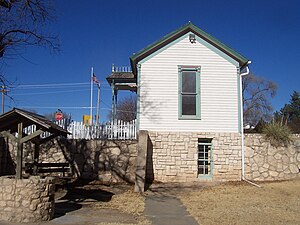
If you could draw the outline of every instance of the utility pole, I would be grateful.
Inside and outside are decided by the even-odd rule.
[[[3,83],[2,85],[2,90],[0,90],[0,91],[2,94],[2,115],[4,112],[4,99],[5,93],[9,92],[9,90],[5,89],[5,85]]]
[[[91,78],[90,83],[91,81],[90,88],[90,105],[91,103],[90,108],[90,125],[93,125],[93,109],[92,111],[93,105],[93,73],[94,75],[93,67],[91,67],[91,76],[90,80]]]
[[[97,105],[96,120],[96,124],[99,125],[99,121],[100,115],[99,110],[100,112],[100,83],[97,83],[98,88],[98,92]]]

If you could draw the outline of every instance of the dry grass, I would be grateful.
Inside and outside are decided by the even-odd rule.
[[[193,191],[185,194],[181,194],[180,198],[183,203],[188,209],[191,215],[195,217],[199,224],[203,225],[230,224],[244,225],[259,224],[269,225],[290,224],[300,224],[300,180],[293,180],[295,181],[290,181],[271,183],[266,183],[262,184],[262,188],[258,188],[245,183],[230,183],[197,191]]]
[[[151,224],[151,222],[147,220],[145,216],[143,215],[145,206],[145,198],[142,194],[136,193],[132,190],[130,190],[126,191],[126,192],[112,196],[112,197],[111,201],[107,202],[101,202],[96,204],[95,207],[101,208],[116,209],[121,211],[121,212],[133,215],[137,221],[137,225],[146,225]],[[101,223],[98,225],[130,225],[132,224],[124,223]]]

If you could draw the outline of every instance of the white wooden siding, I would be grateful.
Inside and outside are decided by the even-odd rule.
[[[140,129],[144,129],[152,131],[186,131],[209,132],[238,132],[238,105],[237,70],[236,65],[222,57],[214,51],[199,42],[192,44],[189,41],[187,34],[185,37],[164,50],[149,57],[141,63],[140,86]],[[192,65],[201,67],[200,78],[200,112],[201,120],[178,120],[178,65]]]

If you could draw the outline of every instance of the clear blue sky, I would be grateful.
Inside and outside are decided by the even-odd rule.
[[[147,1],[141,0],[119,1],[85,0],[87,1],[72,0],[56,1],[55,3],[57,20],[48,27],[50,31],[59,36],[61,45],[61,53],[57,55],[51,55],[47,49],[31,47],[23,51],[22,57],[6,60],[6,64],[3,69],[10,80],[18,79],[16,83],[21,85],[30,84],[71,83],[88,83],[90,79],[90,70],[93,65],[97,77],[101,82],[103,88],[102,93],[101,114],[102,120],[105,119],[111,103],[111,92],[105,78],[111,73],[111,63],[121,66],[129,64],[129,58],[131,54],[138,51],[189,21],[220,40],[252,61],[250,69],[257,75],[278,83],[278,94],[272,102],[275,109],[279,109],[287,102],[293,90],[300,91],[299,61],[300,57],[300,1],[294,0],[281,1],[277,0],[255,0],[249,1],[231,0],[225,1],[217,0],[203,1],[197,0],[181,1],[177,0],[169,1],[157,0]],[[77,106],[90,106],[89,84],[86,85],[60,88],[18,88],[9,92],[16,102],[6,100],[6,111],[13,107],[23,107],[33,109],[42,114],[55,111],[58,107],[72,115],[75,120],[81,120],[83,114],[89,114],[89,110],[63,108]],[[94,97],[96,94],[96,85],[94,89]],[[96,98],[94,98],[94,107],[96,104]],[[41,108],[39,107],[55,107],[53,108]]]

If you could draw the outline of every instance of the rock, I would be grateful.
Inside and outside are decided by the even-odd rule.
[[[275,156],[270,156],[270,154],[267,158],[268,163],[271,165],[275,165],[277,162],[277,160],[273,157]]]
[[[115,148],[111,149],[111,154],[116,155],[120,155],[121,154],[121,150],[118,148]]]
[[[277,153],[277,149],[275,147],[271,146],[270,146],[268,150],[268,154],[269,156],[273,156]]]
[[[260,155],[256,155],[254,158],[254,160],[258,166],[263,166],[264,162],[264,157]]]
[[[269,168],[269,164],[268,163],[264,163],[263,165],[263,169],[264,168],[268,169]]]
[[[260,173],[258,171],[254,171],[256,172],[253,172],[253,179],[255,179],[259,177],[260,177]]]
[[[279,173],[276,171],[271,171],[270,170],[269,175],[273,177],[277,177]]]
[[[245,157],[253,157],[254,153],[254,149],[250,148],[252,147],[245,146]]]
[[[299,164],[300,162],[300,153],[297,153],[297,157],[296,158]]]
[[[254,144],[255,146],[259,146],[260,144],[260,139],[256,138],[254,140]]]
[[[255,163],[253,163],[251,169],[253,171],[258,171],[258,165]]]
[[[292,174],[296,174],[299,173],[299,169],[298,166],[294,165],[296,164],[291,164],[290,163],[289,168]]]
[[[259,167],[259,172],[262,173],[266,171],[267,171],[267,169],[263,167]]]
[[[264,178],[268,177],[269,176],[268,172],[263,172],[262,175]]]
[[[278,160],[282,158],[282,155],[278,153],[276,153],[274,157],[274,158]]]
[[[283,154],[282,159],[283,164],[288,165],[290,162],[290,160],[288,156],[284,155]]]

